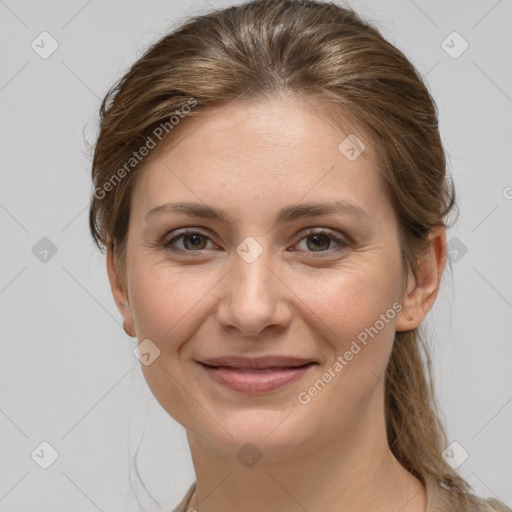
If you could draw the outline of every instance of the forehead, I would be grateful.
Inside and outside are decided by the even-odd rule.
[[[188,199],[226,204],[237,201],[240,206],[252,204],[267,209],[274,205],[278,208],[286,203],[297,202],[303,197],[308,200],[331,200],[351,198],[371,211],[383,198],[383,183],[373,164],[375,157],[371,142],[358,132],[356,136],[334,122],[319,102],[292,97],[261,100],[238,100],[229,104],[206,109],[177,129],[158,156],[142,168],[135,187],[132,206],[142,214],[162,202]],[[361,154],[347,152],[354,140],[359,140],[364,146]],[[355,151],[360,152],[363,148],[356,143]]]
[[[326,103],[318,99],[285,94],[275,97],[239,99],[201,110],[196,117],[186,119],[182,126],[177,125],[164,145],[162,153],[173,151],[175,158],[194,148],[195,152],[186,158],[218,158],[222,156],[228,160],[239,159],[245,154],[251,157],[258,152],[272,151],[274,164],[280,157],[290,157],[292,153],[302,158],[306,156],[308,160],[334,157],[337,161],[342,156],[351,156],[341,153],[339,146],[347,137],[352,138],[355,134],[364,144],[365,148],[361,155],[368,165],[375,160],[373,145],[352,121],[339,115],[335,119],[334,110]],[[198,144],[207,146],[210,151],[197,153]]]

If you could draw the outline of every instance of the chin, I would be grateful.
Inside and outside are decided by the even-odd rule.
[[[217,421],[204,426],[208,431],[195,429],[196,434],[203,438],[212,448],[224,453],[228,457],[237,457],[243,465],[250,467],[250,462],[246,463],[245,456],[249,461],[259,459],[263,463],[270,463],[293,459],[315,449],[313,444],[318,442],[320,436],[311,430],[311,423],[307,424],[304,419],[289,411],[277,410],[265,410],[257,407],[253,410],[246,410],[235,413],[229,413],[229,419],[223,420],[221,415],[217,415],[216,418],[222,426],[212,431],[211,427],[217,425]]]

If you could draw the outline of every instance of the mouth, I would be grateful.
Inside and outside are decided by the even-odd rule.
[[[204,361],[196,361],[213,381],[234,391],[251,394],[260,394],[274,391],[304,376],[313,366],[318,365],[316,361],[294,358],[262,358],[256,359],[228,357],[224,358],[211,359]]]
[[[256,358],[241,357],[235,356],[222,356],[224,357],[209,358],[198,362],[204,365],[216,368],[229,368],[242,370],[245,369],[262,370],[269,369],[279,369],[298,368],[311,363],[316,363],[316,360],[296,357],[280,356],[268,356]]]
[[[207,367],[214,369],[220,369],[233,370],[241,372],[252,373],[261,373],[277,371],[286,370],[296,369],[303,368],[314,364],[316,364],[312,362],[299,366],[290,366],[274,367],[255,369],[257,368],[242,368],[227,366],[213,366],[200,363]]]

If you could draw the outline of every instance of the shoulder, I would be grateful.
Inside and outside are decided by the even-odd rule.
[[[451,510],[453,503],[450,498],[451,493],[442,487],[434,484],[431,480],[427,485],[427,495],[428,501],[427,512],[443,512]],[[499,500],[493,498],[483,499],[471,494],[469,499],[474,509],[470,512],[512,512],[512,509],[507,506]],[[196,482],[193,482],[183,498],[172,512],[189,512],[186,507],[196,488]],[[196,512],[193,508],[190,512]]]
[[[476,498],[479,503],[482,512],[512,512],[512,509],[507,506],[499,500],[493,498],[487,499]]]
[[[466,495],[465,503],[463,506],[460,499],[453,491],[439,483],[432,480],[428,479],[426,483],[427,499],[427,512],[450,512],[461,509],[461,504],[464,512],[512,512],[512,509],[500,501],[494,498],[482,498],[472,493]]]
[[[469,494],[469,500],[473,505],[475,512],[512,512],[510,508],[502,502],[494,498],[481,498],[474,494]]]

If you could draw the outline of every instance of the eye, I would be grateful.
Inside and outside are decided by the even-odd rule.
[[[332,252],[336,252],[342,250],[348,246],[348,243],[329,232],[325,231],[319,231],[315,232],[310,232],[303,238],[302,238],[297,246],[303,244],[303,248],[301,249],[311,253],[325,253],[332,254]],[[330,250],[334,241],[336,248],[332,251]],[[322,254],[315,255],[313,257],[321,257]]]
[[[212,239],[206,235],[200,232],[190,230],[182,232],[163,244],[164,248],[175,251],[187,252],[193,254],[199,252],[207,248],[206,245],[207,241]],[[182,246],[180,247],[175,247],[175,244]]]
[[[311,231],[302,238],[296,246],[301,250],[310,253],[320,253],[311,255],[314,257],[320,257],[341,251],[349,245],[347,242],[327,231]],[[187,253],[191,255],[199,255],[206,249],[212,248],[216,247],[211,240],[210,236],[196,230],[189,230],[179,233],[168,241],[163,243],[163,248],[176,252]],[[208,248],[208,242],[212,243]],[[331,250],[334,243],[335,248]]]

